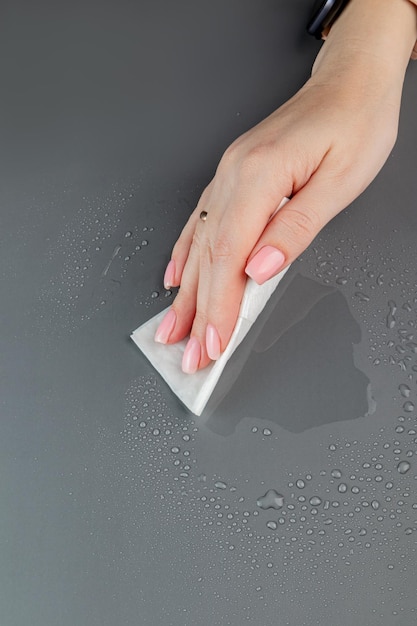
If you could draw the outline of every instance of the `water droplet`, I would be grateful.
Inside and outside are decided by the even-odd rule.
[[[408,401],[404,403],[403,408],[405,412],[410,412],[414,411],[415,407],[413,403],[410,401]]]
[[[395,327],[396,321],[395,315],[397,308],[396,303],[392,300],[391,299],[388,303],[389,308],[389,312],[386,319],[386,324],[389,329],[391,329]]]
[[[178,454],[180,452],[180,448],[176,446],[175,446],[171,448],[171,452],[175,454]]]
[[[141,244],[142,246],[146,246],[148,245],[148,241],[146,240],[142,240]]]
[[[218,489],[223,489],[221,490],[227,489],[227,484],[225,482],[221,481],[217,481],[215,484],[215,487]]]
[[[368,295],[362,292],[359,291],[354,294],[361,302],[369,302],[370,298]]]
[[[272,431],[268,428],[264,428],[263,431],[262,430],[264,436],[268,436],[272,435]]]
[[[400,384],[398,388],[402,396],[406,398],[409,398],[411,393],[411,390],[409,386],[405,384]]]
[[[397,469],[400,474],[404,474],[408,472],[411,466],[409,462],[405,461],[401,461],[397,466]]]
[[[253,428],[252,426],[251,432],[254,433],[258,432],[258,427],[254,426]]]
[[[263,496],[257,500],[257,506],[264,510],[272,508],[276,510],[280,509],[284,504],[284,497],[275,490],[271,489],[266,492],[264,496]]]
[[[198,481],[201,482],[206,482],[207,478],[207,476],[203,473],[201,473],[198,477]]]
[[[341,493],[345,493],[347,490],[347,485],[344,483],[340,483],[338,487],[338,491]]]
[[[151,298],[154,299],[158,298],[159,294],[159,292],[155,291],[154,290],[151,294]]]
[[[371,503],[372,508],[375,510],[379,509],[380,505],[380,504],[377,500],[373,500]]]
[[[417,354],[417,343],[411,341],[406,344],[409,349],[414,353]]]
[[[125,235],[126,238],[130,238],[132,236],[132,232],[131,231],[127,231],[125,234]]]
[[[316,496],[314,496],[310,498],[309,503],[313,506],[318,506],[320,505],[322,501],[320,497]]]
[[[298,479],[296,482],[296,486],[300,489],[303,489],[305,487],[305,483],[302,479]]]
[[[342,472],[338,469],[333,469],[331,472],[331,476],[338,479],[342,477]]]
[[[278,526],[277,522],[273,521],[268,521],[266,524],[267,527],[272,530],[276,530]]]
[[[345,285],[347,282],[347,278],[343,276],[341,276],[336,278],[336,283],[340,285]]]

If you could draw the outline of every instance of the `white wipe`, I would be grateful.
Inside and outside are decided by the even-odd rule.
[[[238,319],[228,345],[218,360],[214,361],[205,368],[193,374],[185,374],[181,367],[184,350],[188,341],[188,337],[173,345],[167,345],[155,342],[154,337],[157,329],[170,307],[162,311],[134,331],[131,335],[132,339],[167,383],[172,390],[191,412],[197,415],[201,415],[229,359],[242,341],[264,308],[270,297],[289,268],[289,266],[276,276],[267,281],[263,285],[259,285],[253,280],[248,278],[241,304]],[[281,204],[279,208],[285,203],[286,199]]]

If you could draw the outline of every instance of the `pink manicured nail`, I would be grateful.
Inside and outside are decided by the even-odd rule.
[[[191,337],[188,342],[183,355],[182,364],[182,369],[184,373],[191,374],[195,373],[197,371],[200,360],[201,354],[201,347],[199,342],[196,337]]]
[[[166,344],[167,343],[176,323],[176,314],[174,310],[170,309],[165,316],[159,326],[155,334],[154,340],[159,343]]]
[[[175,262],[172,258],[168,263],[164,276],[164,287],[165,289],[169,289],[174,285],[175,279]]]
[[[216,360],[220,357],[221,351],[220,338],[218,332],[214,326],[208,323],[206,330],[206,345],[207,353],[210,359]]]
[[[276,274],[283,267],[285,260],[285,255],[279,250],[272,246],[265,246],[258,251],[245,268],[245,273],[259,284],[261,284]]]

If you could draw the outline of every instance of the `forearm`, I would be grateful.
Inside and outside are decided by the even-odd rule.
[[[367,68],[373,72],[380,70],[382,79],[403,81],[404,73],[417,38],[417,0],[351,0],[333,26],[317,58],[313,68],[313,75],[319,70],[322,76],[344,73],[363,71],[366,77]]]

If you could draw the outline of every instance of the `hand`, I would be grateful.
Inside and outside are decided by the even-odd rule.
[[[324,225],[356,198],[374,178],[390,153],[396,138],[401,97],[404,63],[399,71],[394,62],[387,68],[386,60],[367,48],[341,51],[340,42],[333,44],[333,54],[327,52],[331,39],[330,35],[316,63],[313,76],[295,96],[266,119],[234,142],[226,151],[219,164],[215,176],[206,189],[174,247],[164,280],[166,288],[180,285],[180,290],[171,308],[158,329],[155,339],[164,343],[175,343],[191,333],[183,358],[183,371],[192,373],[218,358],[228,343],[236,321],[247,275],[261,284],[283,269],[305,250]],[[292,197],[290,201],[271,219],[284,196]],[[208,213],[205,222],[199,218],[202,211]]]

